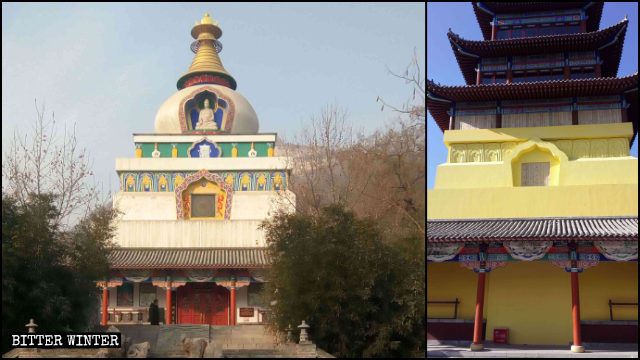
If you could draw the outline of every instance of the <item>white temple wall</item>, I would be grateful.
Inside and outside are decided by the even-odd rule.
[[[262,308],[254,306],[248,306],[248,286],[244,286],[236,290],[236,324],[258,323],[259,319],[258,310]],[[254,317],[239,317],[241,307],[254,307]]]
[[[266,246],[264,232],[257,227],[261,224],[261,220],[138,220],[118,222],[114,242],[123,247],[259,247]]]
[[[122,212],[121,220],[177,220],[175,193],[171,192],[120,192],[114,195],[114,205]],[[230,220],[262,220],[272,215],[279,207],[289,211],[294,211],[295,195],[289,190],[283,192],[269,191],[237,191],[233,193]]]
[[[116,207],[122,212],[121,219],[126,220],[176,220],[177,216],[175,195],[172,193],[146,192],[119,192],[114,195],[114,207]]]

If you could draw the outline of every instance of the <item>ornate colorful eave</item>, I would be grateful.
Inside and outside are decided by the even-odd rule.
[[[631,145],[637,132],[637,120],[638,73],[620,78],[599,78],[522,83],[473,85],[469,86],[444,86],[437,84],[431,80],[427,80],[427,108],[439,127],[443,132],[448,129],[449,119],[448,112],[452,102],[492,101],[505,100],[520,100],[544,98],[554,98],[588,96],[619,95],[624,94],[626,102],[630,105],[627,110],[629,121],[633,122],[634,135],[630,143]]]
[[[578,217],[556,218],[517,218],[495,219],[461,219],[439,220],[427,220],[427,243],[454,242],[523,241],[561,241],[565,240],[584,241],[638,241],[638,216],[607,216],[605,217]]]
[[[600,2],[569,2],[565,3],[549,2],[472,2],[473,8],[479,25],[485,40],[490,40],[492,30],[491,23],[493,19],[492,13],[496,14],[535,11],[546,11],[576,9],[584,9],[587,18],[586,27],[588,32],[596,31],[599,27],[604,3]]]
[[[545,53],[553,53],[591,51],[598,50],[600,59],[602,59],[602,77],[613,77],[617,75],[628,23],[628,19],[624,19],[617,24],[601,30],[587,33],[564,35],[555,35],[491,41],[477,41],[464,39],[450,30],[447,35],[459,66],[468,85],[476,84],[476,69],[479,57],[492,57],[526,55]]]

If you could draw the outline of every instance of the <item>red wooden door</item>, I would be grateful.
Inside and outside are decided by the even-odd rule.
[[[229,292],[223,287],[208,283],[203,283],[199,284],[191,284],[178,288],[178,324],[198,324],[227,325],[229,320],[228,315]]]

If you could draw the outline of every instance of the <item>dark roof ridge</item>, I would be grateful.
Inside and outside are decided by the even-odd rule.
[[[610,215],[608,216],[581,216],[559,217],[549,216],[551,217],[525,217],[503,218],[472,218],[450,219],[427,219],[427,222],[460,222],[483,221],[512,221],[549,220],[579,220],[602,219],[604,220],[609,219],[638,219],[638,215],[622,215],[614,216]]]
[[[631,78],[638,75],[638,71],[634,72],[636,73],[621,77],[602,77],[598,78],[578,79],[549,80],[544,81],[526,82],[519,82],[515,83],[513,82],[509,84],[505,83],[482,84],[464,85],[454,85],[450,86],[437,84],[432,80],[427,80],[427,82],[440,87],[454,88],[458,87],[459,88],[475,88],[490,87],[523,86],[539,84],[554,83],[562,83],[585,82],[594,82],[608,80],[614,80]]]
[[[488,8],[486,10],[480,7],[477,2],[471,2],[483,38],[489,40],[491,36],[492,29],[490,23],[494,19],[491,13],[504,14],[509,14],[526,12],[547,11],[557,9],[561,9],[580,8],[585,9],[586,21],[586,29],[594,31],[599,29],[604,6],[604,2],[582,2],[578,3],[560,2],[482,2],[483,7]]]
[[[458,40],[462,40],[468,42],[472,42],[498,44],[502,42],[514,42],[521,41],[529,39],[548,38],[557,37],[557,38],[577,36],[587,36],[594,33],[603,32],[615,27],[628,23],[628,19],[626,17],[617,23],[606,28],[595,30],[597,31],[583,33],[571,34],[554,35],[550,35],[531,37],[526,37],[509,39],[489,40],[472,40],[466,39],[455,33],[449,28],[447,35],[450,39],[453,37]]]

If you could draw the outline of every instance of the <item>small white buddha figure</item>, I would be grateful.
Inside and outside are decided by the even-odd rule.
[[[205,98],[204,103],[204,107],[199,113],[199,120],[196,125],[196,129],[207,129],[218,130],[218,127],[214,120],[214,111],[209,106],[209,100]]]

